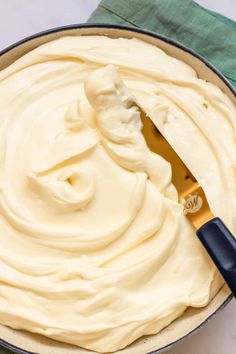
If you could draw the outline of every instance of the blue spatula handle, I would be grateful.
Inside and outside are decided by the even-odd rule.
[[[236,297],[236,240],[232,234],[222,221],[221,219],[217,217],[211,220],[205,224],[197,231],[197,235],[215,264],[222,275],[225,281],[231,290],[234,296]]]

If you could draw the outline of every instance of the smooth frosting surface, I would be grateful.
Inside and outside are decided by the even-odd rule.
[[[171,182],[171,167],[162,157],[152,153],[148,148],[141,132],[142,127],[136,103],[149,115],[174,146],[205,190],[213,212],[222,218],[232,231],[236,232],[234,213],[236,197],[236,141],[235,137],[236,109],[232,102],[216,86],[199,79],[191,67],[169,56],[156,47],[136,39],[112,39],[102,36],[62,37],[39,47],[21,58],[0,73],[0,314],[0,323],[19,329],[23,329],[99,352],[117,351],[143,335],[156,333],[182,314],[188,306],[201,307],[207,305],[222,284],[221,279],[196,237],[194,229],[185,218],[175,189]]]

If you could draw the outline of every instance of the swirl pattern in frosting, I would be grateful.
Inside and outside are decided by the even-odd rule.
[[[101,36],[62,37],[39,47],[25,55],[0,73],[0,269],[0,323],[14,328],[23,329],[99,352],[117,351],[141,336],[158,332],[182,314],[189,307],[206,306],[222,285],[222,280],[197,239],[193,228],[185,218],[175,189],[171,182],[171,166],[162,158],[149,150],[144,139],[138,106],[151,117],[158,127],[174,146],[204,188],[213,212],[222,217],[230,228],[236,232],[235,219],[233,214],[236,198],[235,168],[236,150],[235,130],[236,110],[234,105],[218,87],[198,78],[194,70],[184,63],[167,55],[158,48],[136,39],[113,39]]]

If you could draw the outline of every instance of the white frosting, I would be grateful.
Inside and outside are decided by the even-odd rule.
[[[160,49],[136,39],[112,39],[100,36],[65,37],[46,44],[30,52],[0,73],[0,269],[0,322],[11,327],[29,330],[62,341],[100,352],[117,351],[143,335],[156,333],[182,314],[190,306],[206,306],[222,284],[221,279],[199,242],[192,227],[183,215],[182,206],[177,203],[177,193],[171,182],[171,166],[161,157],[149,151],[141,132],[140,114],[135,102],[150,116],[175,147],[204,188],[213,212],[222,218],[232,230],[236,231],[234,215],[236,196],[235,170],[236,150],[235,130],[236,110],[232,102],[216,87],[198,78],[195,72],[186,64],[167,55]]]

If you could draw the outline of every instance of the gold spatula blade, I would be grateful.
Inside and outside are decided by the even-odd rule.
[[[142,112],[141,117],[143,124],[143,129],[142,131],[147,144],[151,151],[160,155],[172,165],[172,181],[177,190],[179,197],[179,202],[184,205],[184,213],[197,229],[201,227],[206,222],[210,220],[214,217],[211,211],[205,194],[202,188],[184,163],[169,143],[154,124],[150,118]]]
[[[196,228],[196,234],[217,267],[229,287],[236,298],[236,239],[220,218],[213,216],[207,201],[204,191],[186,166],[175,151],[154,124],[151,119],[142,113],[141,116],[143,123],[143,133],[150,150],[160,155],[168,161],[169,161],[172,167],[173,178],[172,181],[178,192],[179,200],[184,206],[183,211],[186,216]]]

